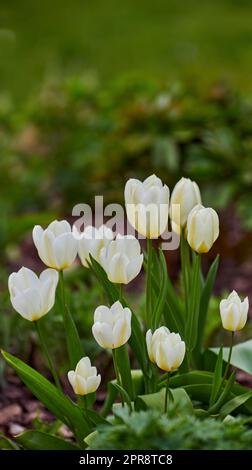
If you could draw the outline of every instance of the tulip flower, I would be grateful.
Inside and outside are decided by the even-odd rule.
[[[73,229],[73,233],[75,237],[78,241],[78,254],[82,264],[85,267],[89,267],[90,255],[99,263],[100,261],[100,255],[101,249],[105,247],[109,242],[109,241],[114,239],[114,235],[112,230],[104,225],[102,225],[98,229],[92,226],[87,226],[84,231],[79,234],[74,225]]]
[[[151,330],[149,329],[146,334],[146,339],[148,354],[151,362],[156,363],[160,369],[170,372],[177,370],[182,363],[185,355],[185,343],[181,339],[180,334],[170,333],[169,329],[165,327],[160,327],[152,334]]]
[[[49,267],[59,270],[63,270],[71,266],[77,255],[78,244],[73,235],[70,224],[64,220],[61,221],[55,220],[44,230],[40,225],[36,225],[33,230],[33,240],[38,252],[38,254],[42,261]]]
[[[88,356],[81,358],[76,367],[75,370],[70,370],[68,373],[68,379],[76,395],[84,396],[91,393],[95,392],[99,386],[101,381],[101,377],[99,373],[98,375],[96,367],[91,366],[91,362]]]
[[[126,343],[129,339],[131,335],[131,312],[129,308],[123,308],[122,304],[118,300],[109,308],[106,306],[102,305],[96,308],[94,315],[94,323],[92,330],[95,339],[100,346],[104,348],[114,349],[118,348]]]
[[[247,320],[249,305],[248,296],[242,302],[236,291],[232,290],[234,291],[230,294],[227,299],[221,300],[220,305],[220,312],[223,328],[229,331],[235,332],[241,330],[245,325]]]
[[[188,178],[182,177],[177,183],[174,188],[171,196],[170,207],[170,214],[172,222],[172,228],[176,233],[180,233],[180,229],[185,227],[189,213],[196,205],[201,204],[201,197],[199,188],[196,182],[192,181]],[[179,205],[179,211],[176,210],[175,205]]]
[[[21,316],[27,320],[32,321],[38,320],[49,312],[55,303],[55,293],[58,281],[58,272],[53,269],[47,269],[42,272],[39,277],[30,269],[23,267],[17,272],[12,273],[9,277],[8,284],[12,306]]]
[[[187,240],[192,249],[198,253],[207,253],[211,248],[213,244],[219,236],[219,219],[217,214],[215,210],[211,208],[206,208],[199,204],[193,208],[189,214],[187,221]]]
[[[139,241],[135,237],[130,235],[124,236],[118,234],[115,240],[110,241],[100,252],[100,262],[107,274],[110,281],[116,283],[123,284],[127,284],[135,278],[140,272],[143,262],[143,254],[141,254],[141,249]]]
[[[158,367],[167,372],[166,388],[164,408],[165,414],[167,411],[169,388],[169,378],[170,372],[177,370],[182,363],[184,359],[185,353],[185,343],[181,339],[180,334],[171,333],[167,327],[161,327],[153,332],[149,329],[146,334],[146,341],[148,354],[151,362],[156,363]]]
[[[161,179],[154,175],[152,175],[142,182],[136,179],[131,179],[126,183],[125,190],[125,201],[127,217],[131,225],[143,236],[149,238],[157,238],[165,231],[168,222],[169,206],[169,188],[162,183]]]

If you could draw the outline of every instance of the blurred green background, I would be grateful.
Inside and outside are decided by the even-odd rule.
[[[251,78],[252,64],[251,59],[252,49],[251,0],[189,0],[185,1],[169,0],[124,0],[120,2],[116,0],[71,0],[38,1],[30,0],[0,0],[0,85],[3,90],[13,90],[17,98],[24,99],[31,90],[36,90],[44,76],[53,71],[64,73],[75,71],[93,71],[103,80],[109,80],[119,74],[136,74],[162,80],[171,80],[180,77],[192,82],[196,79],[200,87],[215,79],[226,78],[236,85],[249,87]]]
[[[235,287],[242,293],[251,295],[252,249],[252,97],[251,93],[252,51],[252,2],[248,0],[186,0],[124,0],[62,1],[0,0],[0,286],[0,299],[4,313],[0,331],[0,344],[9,349],[9,341],[14,351],[29,343],[25,339],[29,326],[15,315],[7,315],[11,310],[7,290],[7,274],[23,265],[40,270],[30,234],[34,224],[48,224],[53,218],[70,217],[74,203],[93,202],[94,194],[103,194],[106,202],[122,202],[125,181],[130,177],[144,178],[155,172],[172,188],[180,176],[187,176],[197,181],[202,191],[204,203],[214,206],[221,215],[221,236],[215,250],[221,251],[224,269],[218,279],[217,294]],[[90,316],[97,304],[97,288],[82,268],[71,281],[76,288],[81,284],[83,290],[74,297],[75,314],[82,337],[90,337]],[[207,336],[211,339],[219,324],[218,303],[213,301],[210,329]],[[51,323],[59,321],[59,317],[51,316]],[[19,346],[16,341],[16,331],[20,339]],[[83,305],[83,298],[88,298],[87,305]],[[86,307],[90,315],[83,315]]]

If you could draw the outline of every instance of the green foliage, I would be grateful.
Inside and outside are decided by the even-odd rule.
[[[53,216],[70,213],[74,204],[82,202],[93,202],[94,195],[105,193],[106,202],[122,202],[122,188],[127,178],[137,174],[141,179],[156,171],[171,188],[182,175],[190,177],[200,185],[205,203],[218,209],[234,202],[238,211],[244,215],[244,222],[251,227],[251,155],[252,107],[249,100],[224,87],[209,90],[205,95],[183,86],[173,85],[159,85],[143,80],[122,80],[103,87],[95,82],[90,85],[88,78],[74,77],[46,82],[39,93],[20,108],[11,108],[0,125],[1,137],[0,181],[1,189],[0,206],[1,210],[0,233],[1,256],[10,256],[17,244],[36,223],[46,224]],[[170,159],[171,145],[174,150]]]
[[[115,412],[116,416],[113,425],[99,426],[97,432],[89,439],[89,449],[110,450],[108,449],[137,450],[148,449],[152,450],[159,449],[171,450],[182,449],[214,449],[219,450],[248,449],[252,447],[252,430],[242,418],[233,418],[222,422],[211,418],[199,419],[192,414],[182,413],[178,413],[177,409],[171,407],[168,418],[156,410],[133,412],[130,416],[127,410],[121,409]]]

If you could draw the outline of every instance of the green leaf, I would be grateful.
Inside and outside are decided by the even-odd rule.
[[[214,405],[210,406],[209,411],[209,413],[214,414],[216,414],[225,402],[227,399],[230,393],[232,387],[235,381],[235,372],[233,372],[230,376],[228,380],[226,382],[223,390],[220,396]]]
[[[160,324],[160,321],[162,316],[165,303],[167,295],[167,290],[168,280],[167,269],[166,260],[162,250],[159,250],[160,258],[161,274],[161,278],[159,294],[156,303],[153,315],[153,327],[154,331]]]
[[[8,438],[1,433],[0,434],[0,449],[3,450],[19,450],[19,448],[15,441],[9,438]]]
[[[117,383],[112,383],[112,386],[118,390],[122,396],[129,407],[130,411],[132,411],[132,405],[131,400],[126,390],[121,386]]]
[[[67,344],[67,348],[70,362],[70,368],[74,369],[81,358],[85,355],[76,326],[70,311],[66,303],[65,299],[64,284],[63,273],[61,270],[60,274],[60,278],[61,296],[60,302],[64,323]]]
[[[111,410],[112,406],[116,399],[117,395],[117,391],[113,385],[113,384],[117,382],[114,380],[115,381],[111,381],[108,383],[106,397],[103,407],[101,411],[101,415],[102,417],[106,417],[109,413]]]
[[[171,376],[170,381],[170,387],[172,388],[183,387],[188,394],[192,400],[199,401],[205,404],[209,404],[211,393],[212,392],[213,374],[212,372],[200,371],[193,371],[183,374],[178,374]],[[232,387],[230,392],[227,398],[230,400],[236,396],[239,396],[247,393],[248,389],[240,384],[235,383]],[[251,415],[252,413],[252,398],[241,406],[241,412]]]
[[[183,337],[183,329],[184,331],[183,322],[183,317],[181,305],[178,298],[177,294],[171,282],[169,275],[167,270],[166,288],[167,290],[167,297],[165,301],[163,312],[164,320],[166,325],[170,330],[174,332],[179,332]],[[152,277],[152,282],[154,290],[157,297],[159,292],[160,287],[158,278],[153,274]]]
[[[79,408],[66,396],[65,396],[52,384],[44,377],[32,368],[19,359],[6,352],[2,351],[3,356],[10,366],[14,368],[21,379],[30,390],[57,418],[70,427],[70,428],[75,434],[78,440],[82,440],[89,431],[89,427],[84,418]]]
[[[252,375],[252,340],[249,340],[242,343],[240,343],[234,346],[232,352],[231,361],[231,365],[232,365]],[[223,349],[223,359],[227,362],[229,351],[229,347],[227,347]],[[219,348],[212,348],[209,350],[216,354],[220,353],[219,352]]]
[[[26,431],[19,435],[15,438],[18,443],[28,450],[78,450],[81,448],[76,445],[70,442],[57,437],[51,435],[41,431],[31,430],[33,431]]]
[[[116,362],[118,366],[122,382],[122,386],[127,392],[132,400],[133,400],[135,395],[133,385],[131,373],[131,368],[129,358],[128,348],[127,343],[119,348],[117,348],[113,351],[115,352]]]
[[[185,332],[185,340],[188,352],[192,352],[195,347],[197,342],[198,328],[199,309],[201,292],[200,291],[200,256],[196,255],[194,259],[192,270],[192,280],[190,284],[190,294],[188,304],[189,304],[188,311],[188,315],[186,323]]]
[[[223,353],[223,349],[221,346],[215,368],[213,380],[212,390],[210,398],[210,406],[212,406],[216,400],[222,383],[222,378],[223,360],[223,356],[222,351]]]
[[[205,327],[207,316],[208,311],[209,303],[213,289],[218,268],[220,259],[219,255],[217,255],[210,268],[205,282],[201,293],[200,302],[199,312],[198,325],[198,335],[196,349],[197,353],[200,354],[203,342],[204,336]]]
[[[90,409],[87,409],[86,412],[87,413],[89,418],[95,425],[106,424],[110,424],[103,416],[95,411]]]
[[[166,390],[163,387],[159,392],[145,395],[138,396],[136,399],[135,406],[136,410],[147,409],[156,409],[162,412],[164,411],[165,397]],[[193,414],[194,412],[191,400],[186,392],[183,388],[179,388],[175,389],[169,390],[172,395],[172,400],[175,406],[177,406],[182,409],[183,409],[183,413]]]
[[[248,392],[241,395],[237,396],[226,403],[222,406],[219,413],[220,413],[220,417],[223,419],[249,400],[250,399],[252,398],[252,391],[248,391]]]

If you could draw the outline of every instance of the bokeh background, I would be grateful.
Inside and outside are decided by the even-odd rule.
[[[169,0],[91,0],[60,1],[0,0],[0,304],[0,345],[23,357],[31,364],[43,368],[32,325],[19,318],[10,307],[7,288],[7,275],[23,265],[35,269],[41,268],[31,241],[31,230],[35,224],[47,224],[55,218],[71,218],[72,205],[82,202],[93,203],[94,194],[103,194],[106,202],[122,202],[125,181],[131,176],[143,179],[155,171],[171,188],[182,175],[197,181],[201,188],[205,205],[211,205],[219,212],[221,221],[221,236],[206,260],[206,265],[220,251],[221,263],[214,297],[211,302],[206,343],[219,344],[220,338],[218,305],[220,297],[234,288],[252,300],[252,91],[251,83],[252,65],[252,2],[248,0],[189,0],[185,1]],[[93,312],[99,298],[99,288],[84,268],[77,268],[68,274],[68,285],[76,293],[68,298],[87,351],[93,358],[100,354],[90,336]],[[0,394],[1,402],[8,405],[15,395],[20,402],[26,398],[16,422],[22,425],[27,401],[26,393],[13,375],[4,373],[4,363],[0,362],[2,388],[8,381],[7,392]],[[47,329],[56,332],[56,340],[48,334],[52,349],[63,374],[67,366],[64,357],[64,340],[60,313],[48,314]],[[175,284],[178,280],[178,253],[168,253],[169,270]],[[130,294],[142,315],[141,278]],[[102,356],[104,374],[110,375],[111,359]],[[252,327],[249,322],[240,340],[251,336]],[[1,425],[11,435],[10,418]]]

